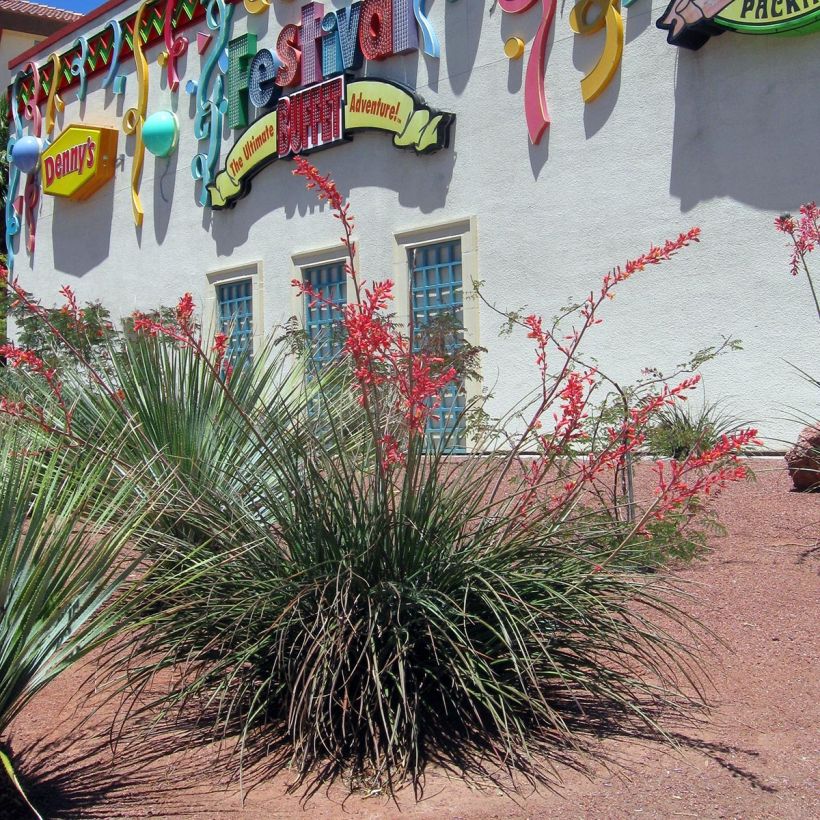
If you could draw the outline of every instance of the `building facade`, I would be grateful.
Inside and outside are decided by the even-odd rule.
[[[76,22],[81,18],[81,14],[45,5],[18,0],[0,0],[0,77],[3,87],[7,86],[11,79],[8,63],[20,54],[30,49],[68,24]]]
[[[501,414],[535,385],[535,359],[523,334],[501,335],[504,320],[492,307],[551,315],[598,284],[606,270],[695,225],[702,229],[702,242],[663,267],[648,270],[624,284],[586,346],[603,371],[628,384],[649,366],[668,372],[695,350],[740,338],[745,350],[721,357],[704,370],[706,397],[759,426],[775,450],[793,434],[790,410],[814,410],[818,398],[791,366],[817,373],[817,333],[808,289],[788,275],[788,249],[772,220],[820,194],[820,34],[820,0],[715,0],[710,4],[582,0],[574,7],[551,0],[377,0],[325,2],[148,0],[140,4],[112,1],[12,61],[11,97],[19,102],[11,139],[39,136],[39,155],[12,167],[11,187],[26,196],[7,237],[20,283],[49,303],[66,282],[84,299],[98,299],[119,315],[172,303],[189,290],[203,307],[207,326],[230,323],[236,344],[252,345],[297,315],[315,335],[328,319],[295,296],[290,280],[306,278],[341,302],[348,298],[338,224],[291,173],[294,153],[309,153],[321,172],[332,174],[356,213],[359,262],[364,277],[396,281],[396,313],[407,322],[449,310],[463,323],[468,340],[484,347],[480,381],[468,389],[492,393],[491,412]],[[465,396],[447,399],[455,411]]]

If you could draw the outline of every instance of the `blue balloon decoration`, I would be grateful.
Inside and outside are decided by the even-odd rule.
[[[176,115],[170,111],[162,110],[154,113],[145,120],[142,130],[142,135],[145,147],[151,153],[158,157],[167,157],[176,149],[179,136],[179,125]]]
[[[33,136],[24,136],[15,142],[12,148],[11,157],[13,163],[23,173],[29,174],[37,168],[42,150],[42,145],[41,140]]]

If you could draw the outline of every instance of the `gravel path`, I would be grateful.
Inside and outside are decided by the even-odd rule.
[[[621,762],[617,770],[596,769],[590,778],[567,770],[561,790],[522,796],[516,804],[494,789],[478,791],[439,772],[429,777],[424,800],[416,805],[409,793],[399,797],[402,812],[381,797],[344,799],[343,791],[317,794],[308,804],[306,816],[321,818],[626,818],[820,818],[820,644],[817,627],[820,608],[820,495],[793,494],[779,461],[755,461],[758,481],[733,487],[718,501],[719,516],[730,532],[713,540],[713,553],[679,573],[696,586],[696,598],[689,610],[726,642],[728,649],[705,663],[714,684],[712,714],[703,726],[681,730],[681,750],[674,754],[655,745],[607,741],[604,748]],[[75,697],[89,671],[73,670],[51,685],[15,724],[13,742],[27,775],[39,775],[34,796],[52,807],[50,817],[126,818],[147,817],[256,820],[299,816],[303,811],[298,798],[286,795],[287,775],[280,775],[250,790],[242,810],[238,783],[227,786],[215,778],[212,753],[180,754],[156,748],[157,759],[147,767],[126,749],[95,751],[87,736],[94,725],[111,725],[111,715],[104,713],[72,735],[73,745],[64,743],[65,727],[53,730],[62,720],[71,725],[93,697]]]

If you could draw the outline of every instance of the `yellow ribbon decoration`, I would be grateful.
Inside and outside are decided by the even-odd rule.
[[[271,0],[244,0],[244,7],[248,13],[254,15],[263,13],[268,10],[271,4]]]
[[[623,21],[620,11],[620,0],[579,0],[571,11],[569,22],[574,32],[581,35],[591,35],[606,27],[604,48],[597,63],[581,81],[582,98],[588,103],[596,99],[609,85],[621,64],[624,41],[624,30]],[[599,10],[599,14],[592,22],[588,21],[589,12],[596,6]]]
[[[142,133],[142,128],[146,117],[148,96],[148,68],[147,61],[143,53],[143,45],[140,33],[145,12],[154,0],[143,0],[136,15],[133,32],[133,54],[137,70],[138,92],[138,105],[127,110],[123,118],[123,130],[126,135],[135,135],[136,139],[131,176],[132,194],[132,207],[135,225],[141,228],[144,214],[139,193],[145,150]]]
[[[56,52],[52,52],[46,60],[52,64],[52,78],[47,101],[46,112],[46,133],[50,136],[54,129],[56,116],[55,111],[62,112],[65,108],[65,104],[58,92],[58,88],[61,77],[61,70],[60,57]]]

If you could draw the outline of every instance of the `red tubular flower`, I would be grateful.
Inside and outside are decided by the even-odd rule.
[[[43,360],[32,351],[18,347],[11,343],[0,345],[0,357],[5,358],[7,365],[15,369],[23,367],[40,377],[45,381],[63,413],[67,432],[71,430],[72,411],[67,405],[63,396],[62,384],[58,379],[55,369],[47,367]],[[22,413],[10,412],[8,408],[18,409],[22,407],[33,411],[39,422],[45,425],[43,411],[39,408],[31,408],[19,403],[6,403],[3,411],[10,415],[18,415],[22,417]]]
[[[217,360],[221,362],[224,358],[228,347],[228,336],[224,333],[217,333],[214,338],[213,351],[216,355]]]
[[[187,334],[191,332],[192,328],[192,319],[195,307],[192,295],[186,292],[179,301],[177,306],[176,313],[177,324],[181,330]]]
[[[815,249],[820,242],[820,208],[813,201],[800,206],[800,216],[796,219],[788,214],[782,216],[775,219],[775,226],[777,230],[790,236],[793,244],[790,266],[791,275],[797,276],[801,262],[805,264],[805,257]]]

